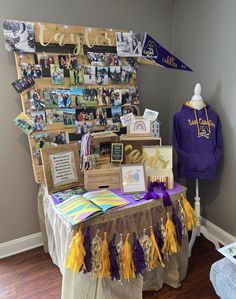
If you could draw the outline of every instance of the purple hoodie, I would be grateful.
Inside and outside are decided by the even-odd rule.
[[[178,176],[182,178],[214,179],[216,174],[217,163],[220,158],[221,154],[222,140],[220,122],[218,115],[207,105],[200,110],[196,110],[191,106],[190,102],[186,102],[183,106],[181,111],[180,111],[174,115],[173,134],[173,144],[178,154]]]

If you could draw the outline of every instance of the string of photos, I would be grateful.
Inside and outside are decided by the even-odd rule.
[[[124,239],[121,233],[120,240],[116,241],[117,237],[115,234],[108,240],[108,233],[104,232],[102,240],[98,230],[92,241],[89,226],[83,234],[81,226],[74,236],[71,243],[69,253],[67,258],[66,267],[70,269],[74,272],[90,273],[91,277],[109,278],[120,282],[125,281],[129,281],[134,278],[139,274],[143,275],[145,271],[149,271],[154,269],[159,265],[164,268],[166,263],[171,255],[176,254],[181,246],[182,238],[187,232],[195,227],[197,223],[195,212],[183,194],[181,194],[181,199],[178,199],[176,207],[173,206],[168,193],[163,189],[163,205],[166,209],[166,219],[161,218],[160,222],[155,227],[145,228],[139,237],[136,233],[127,233]],[[154,187],[157,185],[152,183],[151,192],[155,192]],[[133,234],[133,242],[130,241]]]

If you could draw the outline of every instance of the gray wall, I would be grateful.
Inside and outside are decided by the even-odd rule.
[[[235,15],[236,7],[236,2],[233,0],[227,0],[223,1],[219,0],[177,0],[176,7],[174,29],[174,53],[181,58],[195,70],[192,74],[181,72],[175,72],[173,75],[171,99],[170,100],[170,115],[171,123],[173,114],[180,109],[184,101],[191,98],[195,84],[200,81],[202,88],[203,99],[210,104],[215,111],[219,114],[221,120],[224,146],[223,156],[219,166],[218,176],[215,181],[200,181],[200,191],[203,216],[223,229],[236,236],[235,213],[236,209],[235,190],[235,174],[236,160],[235,156],[236,148],[236,87],[235,89],[236,67],[235,55],[236,43],[235,35],[236,21]],[[187,181],[191,196],[193,196],[193,191],[194,181]]]
[[[2,30],[0,30],[0,46],[1,68],[0,76],[1,96],[1,114],[0,137],[1,142],[0,155],[0,237],[0,243],[38,232],[39,230],[36,201],[38,187],[34,181],[27,138],[13,123],[13,119],[21,110],[20,99],[10,85],[16,78],[16,73],[13,54],[5,51],[4,47]],[[171,49],[174,0],[151,0],[147,1],[103,0],[97,1],[93,0],[39,0],[17,0],[11,0],[5,1],[1,0],[0,22],[5,18],[78,25],[114,28],[122,28],[140,32],[146,31],[168,48]],[[163,126],[163,134],[168,141],[168,113],[169,87],[171,76],[169,71],[149,66],[145,66],[140,69],[138,80],[141,92],[141,97],[145,102],[146,107],[160,109]]]

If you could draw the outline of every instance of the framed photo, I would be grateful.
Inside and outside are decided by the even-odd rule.
[[[142,117],[135,117],[135,122],[129,126],[127,126],[127,135],[130,136],[138,136],[142,137],[145,136],[150,136],[152,135],[151,128],[151,121],[146,119]]]
[[[121,175],[120,173],[121,181],[121,189],[123,194],[128,194],[132,193],[145,192],[146,190],[146,184],[144,166],[141,164],[127,164],[125,165],[121,165],[120,168]]]
[[[111,162],[119,162],[119,163],[123,162],[123,151],[124,147],[123,143],[112,143],[111,148]]]
[[[41,149],[41,152],[43,167],[44,174],[48,191],[49,193],[53,193],[71,188],[78,187],[82,182],[82,175],[80,171],[79,160],[79,153],[78,144],[73,143],[71,144],[59,145],[55,147],[45,148]]]

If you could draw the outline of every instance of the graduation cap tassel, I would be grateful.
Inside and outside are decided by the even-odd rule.
[[[162,253],[166,253],[171,255],[172,254],[177,253],[178,249],[176,237],[176,233],[174,224],[170,217],[169,213],[167,213],[167,219],[165,227],[166,232],[166,236],[162,250]]]
[[[152,226],[150,226],[150,239],[152,243],[151,254],[149,267],[151,268],[149,269],[153,269],[157,266],[158,260],[163,268],[165,267],[165,266],[162,259],[159,249],[157,245],[153,230]]]
[[[100,271],[101,278],[109,278],[110,276],[110,263],[109,254],[108,245],[107,236],[107,232],[104,232],[104,238],[102,242],[101,249],[101,273]]]
[[[183,206],[185,212],[186,218],[186,226],[188,230],[192,230],[197,224],[197,218],[194,209],[192,208],[190,204],[184,196],[185,195],[181,194]]]
[[[84,237],[81,231],[81,227],[79,230],[73,238],[71,244],[69,254],[67,260],[66,267],[71,269],[74,272],[79,272],[84,265],[84,260],[86,253],[83,245],[84,241]]]
[[[110,271],[111,279],[114,280],[120,280],[119,268],[118,259],[118,253],[115,245],[115,241],[116,235],[114,234],[112,239],[111,240],[109,244],[109,249],[110,267]]]
[[[137,276],[139,274],[143,275],[145,271],[146,265],[145,267],[145,262],[144,253],[143,249],[135,233],[132,235],[134,236],[133,247],[133,259],[135,268],[135,272]]]
[[[181,246],[182,240],[182,224],[175,211],[174,207],[173,206],[172,216],[172,220],[175,226],[176,236],[179,246]]]
[[[85,271],[83,272],[91,272],[92,268],[91,261],[91,243],[90,230],[88,226],[84,239],[84,246],[86,254],[85,257],[84,261],[85,265]]]

